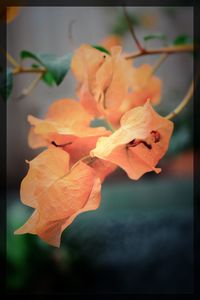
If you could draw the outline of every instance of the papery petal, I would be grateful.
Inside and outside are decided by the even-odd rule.
[[[94,136],[96,137],[77,138],[73,143],[66,146],[63,149],[69,153],[70,157],[70,165],[72,166],[79,160],[84,157],[90,156],[89,155],[91,150],[95,148],[96,147],[96,143],[99,137],[100,136]],[[117,166],[109,162],[104,160],[97,159],[88,164],[95,170],[96,175],[101,179],[101,183],[110,173],[114,172]]]
[[[28,144],[30,147],[34,149],[42,147],[46,147],[48,146],[48,142],[43,139],[41,135],[37,134],[34,132],[34,128],[32,127],[29,132],[28,137]]]
[[[101,104],[104,109],[114,111],[119,107],[124,98],[128,92],[128,89],[130,84],[132,73],[132,67],[130,63],[121,55],[121,47],[113,47],[111,51],[112,56],[106,58],[104,63],[98,70],[96,74],[96,84],[94,90],[93,90],[96,101]]]
[[[93,117],[86,112],[79,102],[73,99],[61,99],[54,102],[53,103],[49,108],[45,118],[46,119],[53,122],[58,123],[61,125],[65,127],[73,125],[77,123],[86,124],[84,125],[89,125],[89,124],[93,118]]]
[[[69,154],[62,150],[53,146],[39,154],[36,158],[29,162],[29,170],[27,174],[24,178],[21,183],[20,194],[22,203],[23,203],[34,208],[38,208],[38,198],[40,194],[44,193],[47,188],[58,178],[62,176],[68,172],[69,168]]]
[[[107,176],[114,172],[116,170],[117,166],[115,163],[110,163],[112,162],[108,161],[100,159],[96,159],[90,163],[90,165],[95,171],[96,175],[100,178],[101,182],[103,182]]]
[[[168,148],[170,139],[173,129],[173,123],[170,121],[160,116],[154,111],[149,102],[148,102],[142,107],[138,107],[127,112],[121,119],[121,127],[110,136],[108,137],[103,137],[99,138],[95,149],[91,151],[91,155],[99,158],[104,159],[116,164],[125,170],[130,178],[134,179],[138,179],[145,173],[151,171],[160,172],[160,169],[155,168],[156,165],[166,152]],[[159,141],[154,142],[154,138],[151,133],[154,131],[158,131],[160,137]],[[129,143],[135,140],[143,141],[131,146]],[[148,147],[149,143],[151,147]]]
[[[39,215],[37,211],[35,210],[30,217],[26,222],[26,223],[16,230],[15,230],[14,234],[23,234],[27,233],[36,234],[36,227],[39,221]]]
[[[100,201],[100,190],[101,186],[100,181],[97,177],[93,185],[91,192],[88,198],[88,200],[83,207],[77,210],[76,212],[66,219],[44,222],[46,221],[41,221],[33,224],[33,222],[30,218],[22,227],[15,231],[15,234],[20,234],[29,233],[36,234],[43,240],[49,244],[56,247],[60,247],[61,234],[74,220],[79,214],[88,211],[95,210],[99,207]]]
[[[70,224],[76,216],[82,212],[95,209],[99,206],[100,200],[100,195],[101,183],[99,178],[97,177],[94,169],[82,162],[77,163],[71,170],[66,168],[66,162],[69,158],[69,155],[65,151],[52,146],[30,162],[30,169],[22,184],[21,191],[22,202],[36,209],[28,221],[20,228],[15,232],[16,234],[29,233],[37,234],[48,243],[55,246],[59,246],[62,231]]]
[[[120,36],[116,35],[112,34],[114,35],[109,35],[100,42],[101,45],[110,51],[114,46],[121,46],[122,44],[122,38]]]
[[[132,87],[134,90],[139,89],[144,86],[147,82],[151,75],[151,74],[153,67],[149,64],[143,64],[138,67],[136,67],[132,68],[132,79],[131,81]]]
[[[80,101],[80,102],[89,114],[90,114],[96,118],[98,118],[102,116],[103,115],[101,111],[99,111],[97,103],[89,88],[88,83],[86,80],[80,87],[78,90],[78,94]]]
[[[104,61],[107,54],[103,53],[100,51],[89,45],[84,44],[76,50],[73,56],[71,64],[71,69],[74,75],[78,81],[82,83],[86,80],[88,81],[89,86],[94,79],[94,76],[96,72],[100,66]]]
[[[103,127],[94,128],[88,126],[93,118],[84,109],[81,104],[74,100],[68,99],[62,99],[57,101],[51,105],[44,120],[29,115],[28,118],[29,123],[34,127],[31,130],[29,136],[29,145],[33,148],[50,144],[54,142],[57,144],[65,144],[74,141],[78,137],[104,135],[109,132]]]

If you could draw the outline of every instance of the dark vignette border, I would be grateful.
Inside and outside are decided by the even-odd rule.
[[[6,280],[6,276],[4,277],[6,273],[6,111],[6,102],[0,97],[0,238],[0,255],[1,267],[0,286],[2,291],[5,290]],[[0,25],[0,47],[6,50],[6,24],[1,22]],[[4,72],[6,69],[6,60],[5,56],[0,53],[0,72]],[[3,275],[2,273],[3,270]]]
[[[193,131],[194,161],[194,291],[193,296],[200,295],[200,242],[199,244],[200,227],[199,220],[200,206],[199,202],[200,198],[200,175],[197,170],[200,165],[200,84],[197,82],[200,78],[200,54],[199,47],[196,47],[194,55],[194,74],[195,82],[194,105]],[[59,0],[55,1],[51,0],[10,0],[6,1],[6,6],[84,6],[194,6],[194,41],[198,41],[200,44],[200,28],[199,24],[200,16],[200,6],[197,1],[175,0],[156,0],[152,1],[136,0],[90,0],[83,0],[69,1]],[[1,197],[0,206],[1,211],[0,224],[0,234],[1,238],[0,251],[0,256],[3,260],[1,270],[3,269],[3,276],[0,277],[0,281],[2,289],[0,290],[6,292],[6,149],[6,112],[7,114],[6,106],[6,102],[0,98],[0,120],[1,124],[0,145],[0,159],[1,163],[0,172],[0,193]],[[6,50],[6,24],[0,23],[0,46]],[[0,67],[6,70],[7,63],[5,58],[0,54]],[[186,296],[179,294],[177,295]],[[125,296],[121,294],[120,296]]]

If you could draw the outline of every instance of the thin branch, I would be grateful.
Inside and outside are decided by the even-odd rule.
[[[125,7],[123,7],[124,13],[125,16],[128,24],[129,29],[133,39],[135,42],[140,52],[144,52],[144,49],[138,39],[135,33],[132,22],[128,13]]]
[[[73,48],[75,48],[75,43],[74,42],[73,35],[72,31],[75,23],[77,21],[74,19],[71,21],[70,22],[68,28],[68,38]]]
[[[12,70],[14,71],[12,71],[13,75],[15,75],[25,73],[39,73],[43,74],[47,71],[46,70],[45,68],[24,68],[20,66],[18,67]]]
[[[164,53],[164,55],[163,53],[155,63],[153,66],[150,76],[152,76],[154,73],[155,75],[155,73],[161,65],[167,58],[169,55],[168,53]]]
[[[177,107],[175,110],[174,110],[169,114],[168,114],[165,118],[169,120],[173,118],[179,114],[185,107],[189,102],[191,99],[193,95],[194,89],[194,82],[192,82],[185,96],[181,102]]]
[[[155,49],[144,49],[143,52],[138,51],[136,52],[131,53],[124,56],[125,59],[131,59],[146,55],[152,55],[166,53],[166,54],[170,54],[184,52],[193,52],[194,48],[195,47],[191,44],[187,44],[189,45],[172,46]]]
[[[20,64],[7,52],[2,48],[0,46],[0,51],[5,55],[7,60],[14,66],[12,67],[19,68],[20,66]]]
[[[43,75],[42,72],[40,75],[39,73],[36,77],[27,88],[23,90],[21,95],[16,99],[19,100],[20,100],[29,95],[35,87],[36,87]]]

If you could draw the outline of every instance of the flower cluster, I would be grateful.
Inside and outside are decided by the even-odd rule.
[[[153,75],[152,66],[143,63],[140,67],[134,67],[133,62],[126,59],[120,46],[112,46],[110,55],[88,45],[82,45],[74,53],[71,65],[71,70],[78,82],[77,93],[79,100],[73,99],[63,99],[55,101],[49,108],[44,120],[28,115],[28,120],[31,125],[28,141],[32,148],[43,147],[47,148],[29,163],[29,170],[21,184],[21,201],[26,205],[34,208],[34,212],[24,225],[14,232],[18,234],[30,233],[35,234],[48,243],[59,247],[62,231],[72,223],[76,216],[82,212],[97,209],[100,204],[101,192],[101,186],[105,178],[118,167],[122,168],[132,180],[136,180],[146,173],[152,171],[159,173],[162,169],[155,167],[167,151],[174,123],[159,115],[151,106],[160,102],[162,83],[160,79]],[[95,119],[104,119],[107,123],[109,129],[102,127],[92,127],[91,122]]]

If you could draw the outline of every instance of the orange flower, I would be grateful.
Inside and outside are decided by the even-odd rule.
[[[95,100],[92,93],[92,88],[95,82],[95,75],[100,66],[104,63],[105,60],[108,55],[88,45],[84,44],[76,50],[73,56],[71,64],[71,69],[74,75],[80,84],[77,90],[77,93],[80,99],[80,101],[89,113],[95,117],[99,117],[101,115],[97,108]]]
[[[131,84],[130,84],[129,88],[133,91],[126,94],[120,106],[114,111],[107,116],[111,124],[117,129],[120,125],[120,120],[123,115],[128,111],[133,108],[143,105],[148,99],[153,104],[158,104],[160,101],[162,86],[162,81],[157,77],[151,75],[152,69],[152,65],[144,64],[137,68],[132,68]]]
[[[120,105],[128,90],[131,81],[132,72],[131,63],[121,56],[121,47],[113,47],[111,50],[111,55],[108,55],[99,51],[88,45],[82,45],[75,53],[72,60],[71,69],[77,79],[80,83],[78,90],[80,101],[86,110],[95,117],[103,117],[113,113]]]
[[[84,137],[105,135],[110,133],[103,127],[96,128],[88,127],[93,117],[86,112],[79,102],[72,99],[62,99],[57,101],[56,101],[50,106],[48,111],[44,120],[36,118],[32,116],[28,116],[28,120],[33,127],[31,129],[28,140],[31,147],[34,148],[45,146],[53,142],[57,144],[65,144],[74,141],[78,137]]]
[[[45,119],[41,120],[31,116],[27,117],[29,121],[33,126],[30,131],[28,141],[31,148],[46,147],[52,144],[57,147],[67,151],[70,155],[70,168],[79,160],[86,156],[89,156],[90,151],[96,146],[97,139],[101,136],[106,136],[111,134],[111,132],[102,127],[94,128],[88,127],[92,118],[82,107],[79,102],[69,99],[61,99],[61,100],[54,102],[49,109]],[[116,169],[116,166],[108,162],[101,162],[92,162],[90,167],[94,167],[95,171],[102,180],[108,175]]]
[[[111,56],[107,57],[102,65],[98,70],[96,74],[96,82],[93,91],[95,99],[98,104],[99,109],[103,115],[107,117],[111,114],[115,112],[120,106],[123,100],[127,94],[131,81],[132,72],[132,68],[131,63],[124,58],[121,53],[121,47],[114,47],[111,51]]]
[[[2,20],[7,23],[10,23],[11,22],[19,15],[20,11],[21,8],[18,6],[9,6],[8,7],[9,3],[1,3],[0,10],[0,20]],[[21,3],[17,3],[15,4],[19,4]]]
[[[152,104],[158,104],[160,101],[161,94],[162,84],[161,80],[157,77],[156,76],[152,76],[153,67],[151,65],[147,64],[142,64],[141,66],[137,68],[133,68],[133,74],[132,79],[131,86],[133,90],[133,96],[135,92],[137,95],[138,101],[140,101],[140,105],[143,105],[147,100],[149,98]]]
[[[139,179],[144,173],[152,171],[158,173],[162,170],[155,167],[160,159],[161,159],[168,149],[169,142],[173,129],[173,123],[170,121],[158,115],[152,108],[148,100],[144,106],[140,106],[129,111],[121,118],[121,127],[111,135],[108,137],[103,137],[99,138],[95,149],[91,151],[91,155],[111,162],[116,164],[125,170],[131,179]]]
[[[120,125],[120,120],[123,114],[134,107],[144,104],[149,98],[152,104],[157,104],[160,100],[162,84],[161,80],[155,76],[152,76],[152,65],[144,64],[138,68],[132,67],[132,61],[128,61],[123,57],[120,46],[111,48],[111,55],[102,54],[105,60],[101,59],[101,52],[86,45],[82,45],[76,52],[72,61],[72,71],[80,83],[78,90],[78,94],[81,102],[86,110],[95,117],[104,117],[117,129]],[[99,63],[94,64],[94,61]]]
[[[100,44],[108,50],[111,51],[111,49],[115,46],[122,46],[122,38],[120,36],[113,34],[111,35],[109,35],[100,42]]]
[[[96,147],[96,143],[99,137],[100,136],[95,137],[78,138],[73,142],[63,147],[63,150],[67,151],[69,153],[70,157],[70,166],[73,166],[76,162],[85,157],[89,157],[90,151]],[[95,159],[87,158],[88,162],[89,165],[94,169],[96,174],[101,180],[101,182],[103,182],[105,178],[115,170],[117,166],[114,164],[110,162],[101,160],[102,159]]]
[[[20,10],[20,7],[16,7],[10,6],[6,8],[6,19],[7,23],[9,23],[13,21],[19,14]]]
[[[15,234],[21,234],[28,233],[37,234],[42,239],[51,245],[59,247],[61,235],[64,229],[71,224],[77,215],[83,212],[97,209],[100,203],[100,193],[101,185],[100,180],[96,175],[94,170],[89,166],[82,162],[77,163],[70,171],[69,168],[69,157],[68,153],[58,148],[52,146],[40,154],[36,158],[29,162],[30,167],[28,173],[21,183],[21,188],[20,192],[21,196],[21,201],[25,204],[35,209],[32,215],[22,227],[15,231]]]

